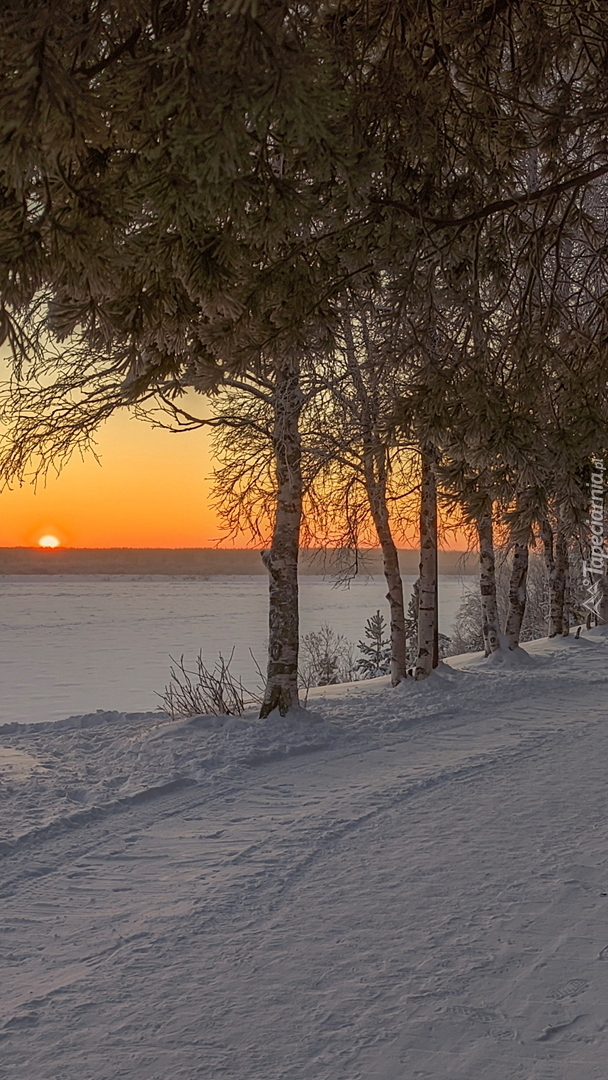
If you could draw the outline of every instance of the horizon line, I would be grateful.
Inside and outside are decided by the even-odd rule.
[[[256,547],[250,546],[245,547],[203,546],[151,546],[117,545],[99,547],[85,546],[75,546],[60,544],[56,547],[47,547],[36,544],[30,545],[0,545],[0,551],[37,551],[51,557],[62,551],[93,551],[97,552],[106,551],[202,551],[223,553],[232,552],[259,552],[268,549],[263,546]],[[346,547],[328,546],[313,547],[309,546],[301,546],[299,550],[305,552],[352,551],[356,549]],[[476,554],[472,549],[460,548],[440,548],[440,552],[466,554]],[[360,552],[383,551],[379,545],[359,548]],[[420,551],[417,546],[398,547],[398,551]]]

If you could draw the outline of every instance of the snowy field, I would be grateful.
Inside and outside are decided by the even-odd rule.
[[[232,671],[251,687],[257,680],[249,647],[264,668],[267,633],[267,582],[265,577],[188,578],[67,576],[0,576],[0,723],[56,720],[95,709],[137,711],[156,709],[159,703],[154,691],[162,692],[169,675],[170,655],[193,661],[200,648],[211,662],[221,650],[226,657],[235,645]],[[325,622],[355,642],[364,635],[365,620],[380,607],[388,621],[385,581],[381,578],[355,580],[349,589],[336,589],[328,579],[303,577],[301,587],[303,633],[317,629]],[[447,576],[440,578],[441,629],[448,634],[467,579]],[[405,578],[407,595],[415,578]]]
[[[11,1080],[562,1080],[606,1080],[608,1053],[608,821],[606,810],[608,639],[593,634],[529,644],[529,662],[501,670],[468,655],[442,666],[426,683],[389,688],[385,680],[314,690],[309,712],[292,719],[160,722],[152,716],[93,713],[78,721],[0,730],[0,743],[11,751],[0,786],[3,838],[0,844],[0,1075]]]

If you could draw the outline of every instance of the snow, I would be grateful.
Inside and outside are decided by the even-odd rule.
[[[170,656],[193,662],[200,648],[212,663],[220,650],[227,658],[235,646],[232,669],[249,687],[258,681],[249,647],[264,668],[267,633],[267,578],[242,576],[201,578],[55,575],[50,577],[8,575],[1,578],[2,610],[0,617],[0,722],[60,719],[99,708],[129,712],[155,710],[159,703],[154,691],[162,692],[169,676]],[[389,619],[384,578],[357,578],[349,589],[333,588],[331,580],[304,576],[301,582],[302,632],[318,630],[324,621],[354,642],[363,636],[366,619],[379,607]],[[463,579],[455,576],[440,577],[441,628],[448,633],[464,588]],[[406,595],[415,578],[404,578]]]
[[[608,824],[606,813],[608,639],[596,633],[526,644],[529,663],[498,667],[472,656],[454,658],[424,683],[389,688],[386,679],[312,690],[308,709],[291,718],[198,718],[173,724],[150,713],[92,712],[58,723],[4,726],[0,742],[26,764],[0,777],[3,839],[0,848],[0,1074],[12,1080],[401,1080],[605,1080],[608,1009]]]

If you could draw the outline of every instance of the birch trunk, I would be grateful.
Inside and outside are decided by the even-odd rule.
[[[548,519],[543,519],[541,523],[541,537],[543,544],[546,569],[548,574],[549,586],[550,605],[548,635],[550,638],[563,634],[563,624],[564,610],[566,567],[564,560],[564,549],[563,538],[560,543],[560,534],[559,529],[555,541],[555,554],[554,550],[554,534]]]
[[[509,607],[506,628],[506,636],[509,649],[513,650],[518,647],[525,609],[526,601],[526,587],[528,563],[528,549],[527,544],[516,543],[514,547],[513,563],[511,573],[509,591]]]
[[[598,607],[598,616],[596,625],[604,625],[608,624],[608,575],[605,575],[599,579],[600,591],[600,601]]]
[[[437,507],[436,484],[434,469],[436,453],[433,447],[426,445],[422,450],[422,470],[420,524],[420,574],[418,632],[418,652],[414,667],[414,678],[419,680],[428,677],[438,662],[437,571]]]
[[[558,528],[555,544],[555,563],[553,579],[550,583],[550,624],[549,633],[550,637],[558,635],[567,636],[569,620],[567,610],[567,596],[569,572],[567,543],[562,530]]]
[[[491,511],[481,515],[477,522],[480,558],[480,585],[484,647],[486,657],[499,650],[501,646],[496,594],[495,558],[493,542],[493,529]]]
[[[378,409],[376,387],[366,385],[357,354],[350,317],[345,310],[343,314],[343,326],[349,370],[359,405],[361,430],[363,438],[363,467],[365,487],[376,532],[383,556],[383,567],[388,589],[387,598],[390,614],[391,660],[391,684],[396,687],[407,674],[407,660],[404,598],[397,549],[393,539],[386,497],[387,485],[387,460],[386,447],[378,433]],[[367,359],[373,371],[373,354],[364,329]]]
[[[562,617],[562,628],[561,633],[563,637],[569,636],[570,620],[570,573],[567,541],[563,533],[559,530],[556,545],[556,564],[563,566],[563,577],[564,583]]]
[[[260,717],[265,718],[276,708],[284,716],[291,707],[299,705],[298,688],[299,612],[298,597],[298,561],[302,508],[301,448],[299,426],[302,398],[299,381],[299,362],[292,359],[277,367],[274,395],[274,418],[273,441],[277,485],[276,512],[271,548],[261,554],[269,575],[269,633],[267,679]]]
[[[392,536],[385,494],[381,489],[381,485],[369,483],[368,488],[368,495],[373,518],[383,557],[383,569],[388,588],[387,598],[390,612],[391,662],[391,685],[396,686],[406,677],[407,667],[404,596],[397,549]]]
[[[559,612],[554,594],[555,574],[554,541],[553,531],[549,522],[545,517],[540,521],[540,536],[543,546],[543,551],[545,566],[547,572],[549,587],[549,598],[550,604],[548,634],[549,638],[555,636],[554,626],[556,619],[559,619]]]

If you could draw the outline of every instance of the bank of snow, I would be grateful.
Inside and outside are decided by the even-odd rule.
[[[525,700],[528,685],[538,694],[543,685],[553,697],[559,684],[567,698],[581,679],[594,685],[598,679],[589,650],[603,659],[602,645],[589,636],[576,641],[572,638],[529,643],[517,664],[493,667],[479,654],[450,658],[427,682],[408,682],[393,690],[387,678],[311,689],[306,709],[285,719],[275,715],[268,721],[259,721],[253,709],[244,718],[203,716],[174,723],[160,712],[126,713],[102,710],[53,722],[0,724],[0,796],[3,805],[0,850],[35,837],[53,825],[58,827],[121,810],[130,803],[195,783],[211,790],[218,779],[267,762],[329,748],[372,746],[390,734],[431,724],[430,731],[456,732],[473,718],[485,722],[475,730],[480,750],[485,743],[489,711],[503,704]],[[542,707],[536,716],[525,716],[525,729],[516,728],[518,738],[544,728],[547,714]]]
[[[608,982],[608,834],[605,791],[608,644],[600,634],[526,645],[527,662],[503,669],[469,656],[454,658],[426,682],[390,689],[385,679],[312,691],[306,713],[283,720],[201,718],[175,724],[155,714],[93,713],[54,725],[6,725],[0,735],[13,760],[0,774],[2,825],[0,892],[5,910],[0,947],[1,1061],[11,1080],[145,1080],[220,1080],[402,1080],[410,1077],[507,1080],[593,1080],[605,1077]]]

